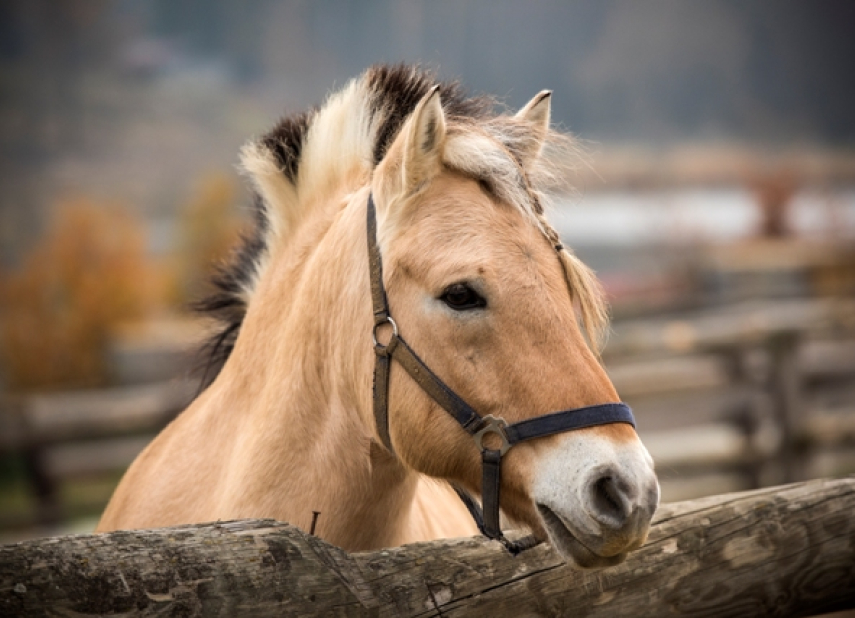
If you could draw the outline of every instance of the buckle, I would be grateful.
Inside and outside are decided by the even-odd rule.
[[[484,446],[483,441],[485,434],[492,433],[498,435],[501,441],[499,449],[500,455],[503,455],[510,449],[511,445],[506,434],[505,429],[508,425],[504,419],[493,417],[491,414],[483,417],[478,430],[473,434],[473,438],[477,446],[482,452],[488,449]]]

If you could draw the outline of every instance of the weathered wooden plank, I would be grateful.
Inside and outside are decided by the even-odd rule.
[[[855,340],[849,339],[835,339],[831,340],[823,340],[805,341],[803,347],[799,350],[798,361],[800,370],[807,379],[824,379],[838,377],[847,377],[855,374]]]
[[[782,333],[795,332],[805,335],[832,331],[837,327],[848,328],[855,316],[855,303],[850,299],[777,299],[773,301],[747,301],[695,312],[683,319],[634,319],[614,324],[614,331],[604,352],[607,359],[627,355],[678,352],[682,353],[712,351],[748,344],[763,345],[770,338]]]
[[[619,390],[622,399],[631,406],[642,431],[653,431],[692,427],[699,424],[718,423],[724,421],[733,421],[739,412],[757,406],[764,394],[755,386],[747,386],[743,384],[732,384],[728,387],[704,391],[687,391],[655,394],[650,396],[625,395]]]
[[[441,608],[444,616],[570,615],[575,616],[719,616],[808,615],[839,607],[855,607],[855,527],[851,515],[855,500],[855,482],[851,479],[834,484],[820,483],[765,490],[682,503],[663,508],[647,545],[621,566],[600,572],[577,574],[564,565],[554,565],[549,549],[537,548],[532,561],[502,579],[489,577],[467,582],[469,589],[457,589],[451,575],[438,570],[430,574],[434,595],[443,592],[452,599]],[[414,611],[424,594],[410,607]]]
[[[797,440],[811,446],[826,448],[836,446],[855,445],[855,408],[851,408],[840,411],[832,412],[820,410],[812,413],[804,423],[802,435],[797,436]]]
[[[855,478],[832,481],[817,481],[662,506],[647,544],[620,566],[597,572],[574,572],[545,544],[512,558],[496,543],[480,538],[448,540],[349,555],[287,524],[253,520],[164,529],[54,538],[0,547],[0,612],[4,615],[122,615],[253,616],[340,615],[373,616],[662,616],[806,616],[855,606]]]
[[[661,358],[644,358],[609,362],[608,367],[609,376],[622,398],[642,397],[646,395],[726,388],[730,381],[719,357],[710,355],[682,355],[684,356]]]
[[[738,427],[732,424],[717,423],[698,425],[693,427],[642,433],[641,438],[656,463],[657,467],[671,468],[677,466],[687,467],[734,466],[739,465],[748,457],[753,455],[753,448],[747,435]]]
[[[197,386],[189,381],[170,381],[170,382],[92,390],[49,393],[21,397],[15,400],[3,402],[3,428],[9,431],[0,436],[0,448],[16,449],[30,445],[39,446],[47,444],[160,429],[191,400]]]
[[[128,467],[139,454],[153,439],[155,435],[146,435],[97,440],[90,440],[58,445],[44,449],[42,456],[44,466],[48,475],[56,481],[61,481],[89,476],[96,476],[123,470]]]
[[[364,606],[313,548],[318,542],[291,526],[262,519],[206,525],[55,538],[3,548],[0,560],[0,615],[11,616],[70,615],[83,616],[110,615],[255,616],[297,616],[322,608],[326,615],[365,615]],[[342,552],[328,546],[323,549],[333,554]]]
[[[742,471],[735,469],[708,471],[694,470],[689,472],[665,470],[659,473],[659,477],[662,500],[669,502],[673,502],[698,499],[711,495],[750,490],[754,488],[749,477]]]

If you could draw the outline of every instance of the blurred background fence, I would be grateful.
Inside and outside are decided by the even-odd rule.
[[[91,527],[125,467],[155,433],[191,400],[199,383],[191,376],[195,349],[206,330],[185,308],[203,291],[210,265],[225,256],[244,225],[246,190],[234,169],[240,144],[281,116],[321,101],[327,92],[374,62],[421,62],[437,68],[442,78],[460,78],[471,91],[496,94],[512,109],[543,88],[554,89],[554,121],[578,134],[583,155],[562,206],[551,215],[566,243],[598,271],[611,300],[615,319],[603,360],[623,398],[636,409],[643,438],[657,461],[665,501],[855,471],[855,101],[854,5],[844,2],[777,1],[684,3],[678,0],[577,2],[472,0],[468,2],[321,1],[131,0],[10,0],[0,4],[0,537],[4,540]]]

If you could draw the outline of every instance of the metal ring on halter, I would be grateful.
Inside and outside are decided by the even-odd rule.
[[[379,355],[389,354],[394,346],[397,342],[398,334],[398,328],[396,323],[391,316],[386,316],[383,320],[376,322],[372,330],[372,337],[375,350]],[[379,328],[387,323],[391,325],[392,329],[392,336],[387,344],[382,344],[378,341],[377,334]]]
[[[498,449],[501,455],[504,455],[511,447],[506,431],[507,423],[504,419],[494,417],[491,415],[485,415],[480,424],[480,429],[472,435],[478,448],[482,451],[487,450],[483,443],[483,439],[486,434],[491,433],[496,434],[501,439],[501,444]]]

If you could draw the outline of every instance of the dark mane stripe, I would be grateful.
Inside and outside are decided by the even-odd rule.
[[[291,183],[296,185],[300,159],[302,151],[311,122],[316,110],[312,110],[283,118],[267,133],[259,140],[275,157],[282,172]]]
[[[373,153],[373,162],[375,166],[381,162],[388,148],[394,140],[406,119],[413,111],[418,103],[439,81],[434,73],[416,67],[401,64],[393,66],[376,66],[368,70],[366,77],[369,90],[371,94],[371,110],[373,115],[382,119],[375,137]],[[488,97],[468,97],[458,82],[443,82],[440,89],[443,108],[448,116],[457,119],[477,119],[489,117],[495,103]]]

